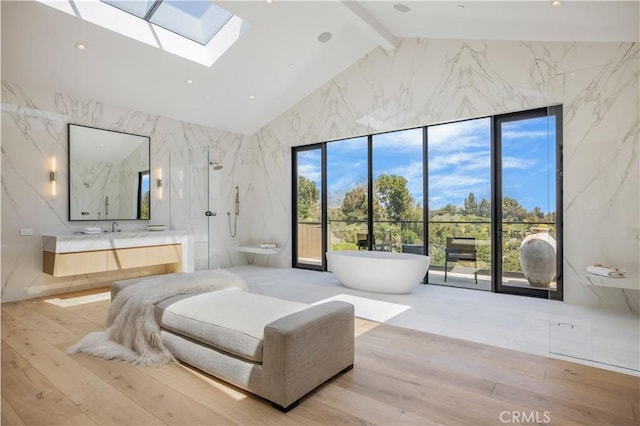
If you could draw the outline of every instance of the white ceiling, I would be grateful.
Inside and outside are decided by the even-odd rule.
[[[362,1],[358,2],[326,1],[230,1],[217,3],[249,22],[250,29],[212,67],[206,67],[113,32],[34,1],[3,1],[1,5],[2,59],[2,79],[27,86],[53,90],[87,100],[97,100],[111,105],[137,110],[242,134],[252,134],[274,119],[369,52],[377,48],[391,49],[400,37],[460,39],[558,41],[640,41],[638,1],[564,1],[562,7],[551,7],[548,0],[526,1]],[[328,43],[317,42],[318,35],[326,30],[334,35]],[[392,6],[400,2],[412,8],[408,13],[397,12]],[[73,46],[78,42],[86,43],[87,49],[82,52]]]

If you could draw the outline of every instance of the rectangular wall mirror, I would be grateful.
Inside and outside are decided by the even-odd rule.
[[[150,159],[150,137],[72,124],[68,124],[69,151],[69,220],[150,220],[150,188],[149,181]]]

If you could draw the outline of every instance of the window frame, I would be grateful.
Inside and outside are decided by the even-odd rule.
[[[373,235],[374,226],[373,213],[373,136],[382,134],[417,129],[423,129],[422,159],[423,163],[423,237],[426,255],[429,254],[429,204],[428,131],[430,127],[443,124],[460,122],[472,119],[490,118],[491,174],[491,236],[492,252],[491,291],[545,298],[556,300],[563,300],[562,264],[563,254],[563,214],[562,209],[563,193],[562,189],[563,137],[562,104],[554,105],[504,114],[497,114],[414,127],[364,135],[359,135],[306,145],[291,147],[292,163],[292,267],[297,268],[326,271],[327,231],[327,144],[367,136],[367,160],[368,210],[367,227],[369,235]],[[501,205],[495,201],[501,192],[500,182],[502,178],[498,165],[501,160],[498,150],[499,123],[512,119],[531,117],[552,116],[556,119],[556,198],[555,203],[557,246],[557,288],[553,291],[546,289],[527,288],[517,289],[502,289],[497,282],[501,277],[502,265],[498,260],[499,226],[498,220],[502,221]],[[298,220],[297,201],[297,154],[302,151],[319,149],[321,154],[321,187],[322,259],[322,265],[310,265],[298,262],[298,241],[297,224]],[[367,249],[371,250],[371,238]],[[428,281],[428,274],[424,282]]]

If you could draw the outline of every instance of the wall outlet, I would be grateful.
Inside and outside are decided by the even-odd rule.
[[[30,228],[21,228],[20,231],[20,236],[32,236],[33,234],[33,230]]]

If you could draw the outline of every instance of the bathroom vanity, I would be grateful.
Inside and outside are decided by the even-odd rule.
[[[193,264],[191,253],[192,240],[185,231],[147,231],[145,232],[120,232],[93,234],[43,235],[43,272],[56,277],[61,277],[159,265],[165,265],[165,272],[193,272]]]

